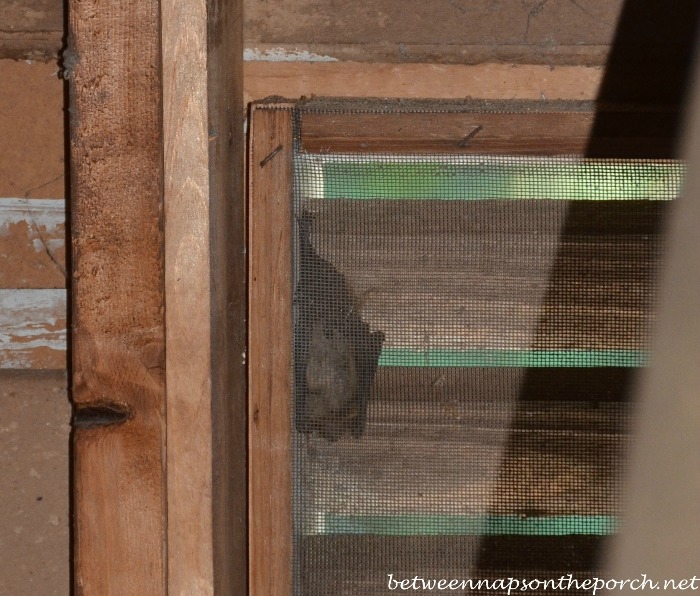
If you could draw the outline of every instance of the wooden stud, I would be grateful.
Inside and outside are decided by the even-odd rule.
[[[212,389],[210,332],[211,304],[209,233],[209,154],[204,140],[208,135],[207,92],[206,7],[204,2],[173,3],[163,0],[162,5],[163,31],[165,182],[164,197],[166,270],[165,274],[167,355],[166,360],[167,397],[168,541],[168,593],[213,593],[212,515],[212,423],[210,399]]]
[[[211,307],[210,327],[212,392],[210,410],[212,418],[212,493],[214,592],[221,595],[247,593],[248,548],[247,487],[246,483],[247,463],[247,373],[245,353],[247,344],[246,207],[244,184],[244,163],[245,151],[243,93],[243,0],[207,1],[207,87],[209,174],[209,220]]]
[[[73,383],[76,408],[75,457],[75,582],[79,594],[231,594],[246,590],[247,565],[245,415],[245,271],[242,131],[241,2],[173,3],[153,1],[104,4],[77,2],[71,8],[71,43],[65,59],[71,86],[73,269]]]
[[[182,2],[162,0],[164,92],[165,228],[165,279],[167,346],[168,589],[171,594],[230,594],[246,592],[247,558],[245,407],[245,282],[243,172],[241,2]]]
[[[292,271],[291,241],[292,145],[292,113],[289,106],[278,104],[272,106],[254,105],[251,114],[251,147],[248,167],[249,179],[249,236],[250,264],[249,353],[250,370],[249,385],[249,432],[250,574],[250,594],[257,596],[286,596],[291,593],[291,415]]]
[[[70,80],[71,137],[72,290],[72,385],[75,414],[73,442],[74,587],[77,594],[162,594],[166,592],[165,546],[166,524],[165,482],[165,417],[162,183],[161,95],[159,5],[157,0],[113,2],[70,1],[69,47],[64,58]]]

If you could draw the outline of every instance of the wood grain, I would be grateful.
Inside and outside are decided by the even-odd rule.
[[[247,467],[247,371],[245,354],[247,347],[247,317],[246,196],[244,186],[244,163],[245,159],[242,56],[243,50],[243,0],[228,0],[224,2],[208,1],[207,35],[208,39],[207,90],[209,166],[210,225],[212,393],[212,490],[214,589],[216,594],[232,594],[248,591],[248,489],[246,481]]]
[[[206,3],[181,3],[162,1],[164,95],[164,191],[165,239],[166,358],[167,414],[168,594],[213,594],[212,491],[211,331],[210,243],[208,133],[206,94],[207,72]]]
[[[253,106],[251,117],[251,145],[248,168],[249,180],[249,280],[250,285],[249,318],[249,455],[250,593],[255,596],[286,596],[291,593],[291,420],[292,272],[291,237],[292,205],[292,111],[285,103],[269,106],[262,104]]]
[[[163,36],[165,181],[165,276],[167,347],[166,359],[168,440],[168,594],[231,594],[246,591],[247,554],[245,468],[245,381],[243,355],[245,348],[245,259],[244,255],[243,144],[231,141],[242,138],[240,1],[232,0],[216,6],[212,3],[162,2]],[[212,39],[226,30],[225,41]]]
[[[672,201],[608,201],[504,200],[447,201],[413,200],[355,200],[332,197],[328,199],[304,199],[304,206],[315,213],[314,248],[345,276],[366,320],[386,334],[385,348],[442,349],[643,350],[648,348],[648,333],[652,323],[657,276],[664,246],[659,228],[672,206]]]
[[[623,5],[622,0],[590,0],[583,5],[562,0],[551,0],[545,3],[478,0],[430,3],[411,0],[397,4],[391,0],[377,0],[370,5],[345,3],[340,0],[290,0],[273,11],[263,0],[255,0],[246,3],[246,47],[299,49],[344,60],[410,62],[436,61],[461,63],[500,62],[602,64],[616,33],[615,26]]]
[[[319,532],[325,514],[368,516],[375,515],[431,514],[474,515],[484,514],[527,515],[534,510],[540,515],[616,515],[621,513],[620,493],[624,452],[630,438],[624,433],[629,423],[629,408],[612,405],[592,415],[587,403],[562,404],[555,408],[547,408],[535,403],[523,410],[513,401],[483,402],[474,399],[461,405],[445,400],[414,402],[387,401],[376,390],[368,412],[367,430],[361,441],[343,438],[334,443],[313,437],[307,445],[295,450],[296,465],[302,470],[299,493],[305,496],[299,508],[305,519],[301,532],[306,534]],[[550,419],[558,421],[553,429]]]
[[[274,95],[293,98],[320,96],[463,99],[470,98],[499,99],[549,99],[594,100],[604,73],[603,67],[534,65],[530,64],[440,64],[439,60],[433,63],[295,62],[248,61],[244,63],[245,97],[246,102]]]
[[[75,594],[166,594],[165,546],[166,528],[165,478],[164,277],[163,269],[161,96],[159,2],[130,0],[123,2],[70,1],[69,46],[66,57],[70,76],[73,275],[72,391],[78,420],[82,408],[105,407],[127,413],[124,422],[87,428],[78,425],[73,434],[74,584]]]
[[[432,152],[531,155],[580,155],[609,158],[668,158],[673,156],[675,139],[672,133],[677,114],[674,110],[637,111],[633,108],[621,107],[609,110],[591,103],[567,102],[547,102],[467,101],[443,106],[417,103],[409,108],[395,102],[367,101],[364,107],[358,102],[343,109],[340,102],[328,102],[327,106],[310,104],[310,111],[302,116],[302,147],[309,152]]]
[[[569,573],[580,582],[590,577],[590,571],[599,567],[599,560],[606,543],[605,536],[492,536],[486,537],[462,536],[386,536],[364,535],[305,536],[300,545],[306,580],[303,593],[313,596],[360,593],[369,596],[387,595],[388,573],[394,573],[394,579],[412,579],[416,576],[425,578],[494,579],[512,576],[520,578],[558,578]],[[485,595],[494,591],[472,589],[470,593]],[[533,594],[553,594],[552,590],[532,590]]]

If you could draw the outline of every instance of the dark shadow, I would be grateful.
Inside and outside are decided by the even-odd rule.
[[[696,32],[700,11],[700,4],[695,0],[678,0],[672,3],[628,0],[623,7],[597,101],[599,108],[588,150],[589,157],[610,156],[606,146],[612,131],[639,141],[636,146],[643,157],[666,157],[675,154],[681,132],[684,100],[692,69],[692,63],[697,41]],[[629,116],[621,118],[614,106],[629,108],[641,112],[637,117]],[[661,142],[666,151],[662,153],[653,141]],[[617,157],[631,157],[628,153]]]
[[[59,76],[63,78],[64,163],[65,197],[65,263],[67,296],[66,301],[67,312],[66,317],[66,354],[68,398],[73,407],[73,400],[72,389],[73,385],[72,374],[73,363],[72,342],[73,311],[72,306],[72,272],[71,205],[71,173],[70,114],[71,105],[69,83],[66,77],[66,65],[63,60],[68,46],[69,24],[68,15],[69,5],[68,0],[63,0],[63,32],[61,48],[58,58]],[[75,459],[74,440],[75,428],[71,422],[72,427],[69,439],[68,451],[69,455],[69,495],[68,499],[69,507],[69,594],[75,594],[75,538],[74,463]]]
[[[671,3],[627,0],[622,10],[597,101],[596,114],[586,156],[594,158],[640,158],[665,159],[677,157],[683,134],[684,103],[692,72],[700,5],[696,0],[681,0]],[[591,337],[591,319],[583,314],[588,307],[601,308],[601,304],[581,304],[576,297],[576,284],[584,275],[589,284],[636,284],[642,288],[640,302],[632,307],[643,312],[654,307],[643,294],[653,293],[664,246],[663,233],[670,206],[670,201],[571,201],[550,275],[540,320],[534,334],[532,349],[545,349],[562,325],[574,335],[583,330]],[[528,401],[559,401],[562,407],[601,408],[601,402],[620,404],[607,410],[618,419],[605,426],[626,435],[630,421],[628,403],[632,402],[637,368],[557,369],[527,369],[512,422],[512,429],[528,414]],[[509,574],[535,572],[539,570],[588,573],[600,570],[608,541],[604,534],[530,537],[482,536],[477,570],[480,575],[507,570]],[[583,439],[589,456],[596,453],[610,464],[600,465],[601,486],[614,482],[617,472],[612,471],[620,452],[611,452],[609,437],[599,443],[593,427],[590,436]],[[523,451],[522,440],[517,432],[511,432],[502,458]],[[556,449],[544,432],[538,449],[547,454]],[[611,503],[621,487],[610,485]],[[549,512],[522,512],[522,517],[545,515]],[[599,299],[615,302],[616,296],[601,295]],[[542,486],[541,490],[553,490],[557,487]]]

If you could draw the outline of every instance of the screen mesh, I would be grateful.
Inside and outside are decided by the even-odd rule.
[[[294,255],[293,544],[294,593],[298,595],[385,595],[393,580],[449,580],[518,578],[583,580],[596,574],[606,538],[615,532],[620,512],[620,483],[628,428],[630,387],[636,370],[645,363],[654,308],[657,268],[662,250],[660,227],[682,183],[683,165],[674,161],[468,155],[312,154],[297,149],[294,160]],[[506,593],[472,586],[463,592]],[[558,593],[544,585],[532,593]],[[418,582],[424,593],[442,593]]]

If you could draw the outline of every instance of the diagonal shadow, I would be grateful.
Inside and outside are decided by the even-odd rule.
[[[622,10],[596,104],[596,112],[586,156],[598,158],[671,158],[677,156],[682,133],[684,100],[691,75],[700,5],[696,0],[680,0],[670,3],[627,0]],[[586,256],[576,252],[582,238],[592,238],[593,255],[604,260],[607,256],[596,251],[596,238],[604,244],[627,243],[633,236],[652,238],[652,251],[637,254],[635,263],[628,263],[633,278],[618,278],[622,283],[637,282],[652,294],[659,258],[663,252],[663,228],[669,209],[659,201],[625,205],[615,201],[596,203],[573,200],[569,205],[532,345],[533,349],[544,349],[562,324],[574,329],[583,320],[574,316],[566,320],[559,319],[576,300],[570,281],[579,273],[571,267],[578,260],[584,268]],[[609,407],[621,417],[612,424],[617,433],[626,434],[628,422],[626,406],[632,399],[636,372],[634,368],[608,367],[583,369],[526,369],[511,428],[521,427],[534,400],[565,408],[574,400],[583,408]],[[601,567],[607,540],[606,535],[570,535],[566,536],[482,536],[477,567],[480,576],[501,571],[539,572],[586,573]],[[503,456],[503,462],[524,451],[521,435],[511,431]],[[583,453],[599,453],[617,466],[619,454],[591,439]],[[619,492],[617,467],[605,477],[609,494],[600,497],[614,499]],[[498,484],[507,484],[507,471],[502,467]],[[634,265],[648,261],[644,271],[637,271]],[[542,511],[524,512],[523,516],[548,514]],[[541,447],[547,453],[557,449],[552,444]],[[577,465],[589,465],[583,458]],[[541,490],[553,490],[548,485]]]

